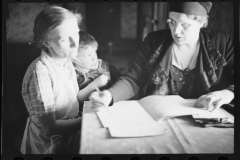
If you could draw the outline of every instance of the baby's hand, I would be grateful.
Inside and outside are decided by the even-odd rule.
[[[97,78],[92,82],[94,86],[95,85],[97,87],[101,88],[102,87],[106,85],[107,85],[107,84],[109,80],[108,76],[103,74],[104,75],[102,75]]]

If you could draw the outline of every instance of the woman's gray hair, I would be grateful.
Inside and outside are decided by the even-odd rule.
[[[188,17],[201,23],[205,23],[204,24],[202,28],[206,28],[208,25],[208,15],[201,16],[199,15],[187,15]]]
[[[40,49],[46,51],[47,48],[44,46],[43,42],[48,40],[54,33],[55,28],[62,24],[63,21],[72,17],[75,17],[77,21],[78,24],[80,24],[82,19],[82,15],[78,13],[75,13],[64,8],[59,6],[53,5],[51,5],[42,10],[36,17],[34,23],[34,28],[33,30],[34,34],[34,38],[33,38],[35,46]]]

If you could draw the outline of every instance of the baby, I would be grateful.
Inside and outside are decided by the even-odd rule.
[[[112,65],[106,61],[99,59],[98,59],[96,51],[97,51],[98,47],[98,43],[93,36],[90,35],[85,32],[81,31],[79,33],[80,38],[79,43],[78,53],[76,59],[72,60],[74,65],[77,76],[77,79],[80,91],[79,94],[81,95],[80,102],[83,102],[87,100],[89,96],[96,88],[105,89],[109,87],[119,78],[121,74],[119,70],[117,69]]]

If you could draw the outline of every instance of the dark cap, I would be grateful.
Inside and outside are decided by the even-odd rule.
[[[169,12],[175,12],[182,13],[190,15],[199,15],[201,16],[208,15],[211,9],[212,5],[212,3],[210,2],[171,2],[167,3],[171,6],[169,6]]]

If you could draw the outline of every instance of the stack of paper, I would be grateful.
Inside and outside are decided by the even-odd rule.
[[[224,109],[220,108],[219,109],[212,112],[209,112],[205,114],[192,115],[196,122],[200,123],[202,126],[207,127],[234,127],[234,116],[226,112]]]
[[[141,106],[137,101],[121,101],[117,103],[116,103],[111,107],[108,108],[108,109],[97,112],[98,117],[99,117],[104,127],[105,127],[109,128],[110,133],[112,137],[135,137],[148,136],[152,136],[159,135],[167,133],[168,129],[166,127],[162,122],[158,122],[153,119]]]
[[[121,101],[116,103],[111,107],[105,107],[108,109],[97,112],[97,114],[104,127],[107,127],[113,137],[130,137],[149,136],[158,135],[162,134],[167,133],[168,130],[162,121],[162,120],[173,117],[189,115],[207,115],[210,117],[222,117],[222,110],[218,110],[214,112],[210,112],[206,110],[197,108],[194,107],[195,100],[187,100],[177,95],[170,95],[168,96],[148,96],[140,100],[134,101],[135,100],[127,101]]]

